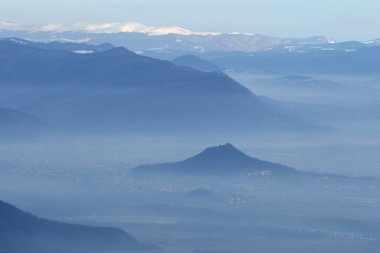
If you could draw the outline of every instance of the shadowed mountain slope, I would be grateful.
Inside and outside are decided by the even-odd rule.
[[[197,56],[191,55],[184,55],[176,58],[172,60],[172,64],[173,63],[178,66],[187,67],[197,70],[205,72],[210,72],[221,71],[220,68],[213,63],[209,61],[203,59]]]
[[[121,47],[90,54],[80,54],[59,50],[46,50],[10,41],[0,41],[0,85],[10,85],[14,87],[48,87],[50,91],[24,100],[18,96],[19,103],[15,106],[65,130],[105,132],[163,132],[168,133],[193,131],[212,132],[238,131],[251,131],[255,129],[296,129],[304,127],[303,123],[283,115],[272,105],[261,100],[246,88],[226,75],[220,72],[207,73],[187,68],[178,67],[169,62],[141,56]]]
[[[7,203],[0,201],[0,252],[9,253],[65,253],[70,252],[81,253],[106,251],[136,250],[145,248],[139,242],[119,228],[104,228],[70,224],[41,219],[31,214],[25,212]]]

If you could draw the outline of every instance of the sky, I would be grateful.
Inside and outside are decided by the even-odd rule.
[[[367,40],[380,38],[380,0],[245,0],[0,0],[0,21],[5,21],[30,25],[38,25],[46,23],[57,23],[70,24],[78,22],[124,22],[135,21],[146,25],[165,26],[179,26],[196,31],[239,32],[256,33],[280,37],[306,37],[318,35],[323,35],[339,41],[356,40]]]

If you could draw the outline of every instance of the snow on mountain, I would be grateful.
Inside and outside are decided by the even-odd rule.
[[[53,32],[57,33],[66,32],[76,32],[99,33],[108,33],[131,32],[136,32],[148,34],[153,36],[156,35],[165,35],[169,34],[186,35],[219,35],[222,33],[214,32],[195,32],[178,26],[170,27],[147,26],[136,22],[118,23],[77,23],[70,25],[57,24],[53,23],[49,24],[28,26],[12,23],[6,22],[0,22],[0,29],[5,30],[16,31],[43,32]]]
[[[380,39],[375,39],[377,40],[364,41],[363,44],[370,45],[380,45]]]

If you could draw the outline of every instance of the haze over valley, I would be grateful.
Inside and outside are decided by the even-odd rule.
[[[51,252],[62,253],[160,252],[171,253],[306,253],[377,253],[380,246],[380,73],[380,43],[378,39],[367,40],[339,41],[318,34],[302,37],[289,36],[285,38],[248,32],[216,32],[210,29],[193,30],[177,25],[145,25],[135,22],[18,22],[0,21],[0,252],[9,253]]]

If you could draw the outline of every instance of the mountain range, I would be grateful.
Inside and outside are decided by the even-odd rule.
[[[211,130],[215,132],[261,129],[282,129],[292,127],[303,127],[302,122],[285,116],[278,111],[276,107],[259,99],[251,91],[221,72],[204,72],[185,67],[178,67],[170,62],[142,56],[121,47],[112,48],[108,50],[83,54],[65,50],[63,45],[54,50],[48,43],[48,49],[43,48],[44,44],[22,43],[17,39],[0,40],[0,87],[3,92],[0,106],[18,109],[35,116],[48,123],[64,129],[79,131],[126,132],[147,131],[151,132],[199,131],[206,132]],[[15,90],[11,96],[6,97],[6,90]]]
[[[54,24],[32,25],[27,25],[5,22],[0,22],[0,38],[15,37],[33,41],[50,42],[54,41],[59,42],[70,42],[98,44],[110,43],[116,46],[123,46],[139,54],[164,59],[170,59],[187,54],[201,55],[216,52],[243,52],[247,53],[272,51],[275,52],[301,52],[320,51],[343,50],[350,52],[359,48],[376,46],[380,46],[380,40],[376,39],[362,42],[358,41],[349,41],[337,42],[322,36],[315,36],[308,38],[281,38],[259,34],[235,32],[228,33],[214,32],[196,32],[177,26],[169,27],[147,26],[136,22],[120,23],[79,23],[71,25]]]
[[[285,50],[281,49],[264,52],[259,52],[248,54],[244,54],[226,55],[220,54],[216,57],[212,56],[212,62],[222,69],[236,70],[242,72],[277,73],[291,75],[297,74],[312,75],[379,75],[379,69],[380,46],[376,45],[371,45],[353,42],[354,43],[342,43],[332,44],[325,47],[293,47]]]
[[[7,42],[11,42],[30,47],[37,48],[45,50],[49,50],[68,51],[81,54],[87,54],[96,52],[100,52],[108,50],[116,47],[109,43],[105,43],[98,45],[94,45],[90,44],[73,42],[61,41],[45,42],[31,41],[18,38],[2,38],[0,41]]]
[[[329,43],[328,39],[322,36],[317,36],[309,38],[279,38],[257,34],[245,33],[196,32],[180,27],[166,27],[146,26],[135,22],[125,23],[77,24],[71,25],[51,24],[47,24],[39,26],[29,26],[6,22],[0,22],[0,37],[16,37],[36,41],[56,41],[85,42],[93,44],[101,44],[107,42],[111,43],[117,46],[123,46],[135,52],[149,56],[170,52],[176,56],[192,53],[198,53],[214,51],[238,51],[253,52],[271,49],[281,46],[294,45],[315,45]]]
[[[121,229],[115,228],[95,227],[57,222],[39,218],[29,213],[23,211],[5,202],[0,201],[0,252],[7,253],[65,253],[69,252],[76,253],[84,253],[104,251],[140,250],[146,247]]]

